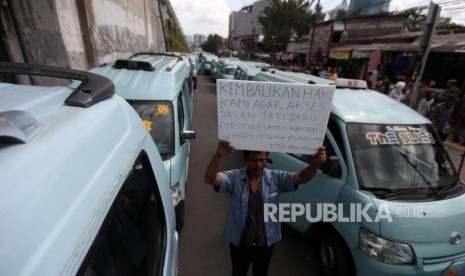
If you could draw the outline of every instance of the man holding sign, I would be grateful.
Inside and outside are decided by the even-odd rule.
[[[254,276],[267,275],[269,263],[272,255],[273,245],[281,239],[281,230],[279,221],[264,220],[264,204],[279,204],[279,197],[281,193],[294,191],[299,184],[307,183],[315,176],[320,165],[324,163],[327,159],[325,147],[319,147],[316,153],[311,156],[308,166],[298,173],[278,170],[272,170],[266,169],[268,152],[262,151],[244,151],[245,168],[232,170],[224,172],[219,172],[220,158],[233,152],[234,148],[229,141],[223,140],[218,143],[217,151],[210,161],[205,174],[205,182],[214,186],[217,192],[229,193],[231,197],[231,202],[225,227],[224,237],[230,244],[232,267],[233,276],[240,275],[246,276],[250,263],[253,264],[253,272]]]

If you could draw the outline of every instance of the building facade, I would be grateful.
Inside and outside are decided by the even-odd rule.
[[[259,15],[264,11],[265,7],[270,4],[268,0],[260,0],[248,6],[243,7],[242,9],[236,12],[232,12],[229,17],[229,46],[232,50],[242,52],[250,52],[254,51],[256,45],[261,39],[263,32],[260,24],[258,20]]]
[[[377,0],[351,0],[349,6],[348,12],[353,13],[360,12],[360,15],[366,16],[367,15],[375,15],[383,13],[389,12],[389,8],[391,0],[381,0],[383,1]]]
[[[201,34],[194,34],[193,37],[193,42],[195,46],[198,46],[202,44],[206,41],[206,36]]]

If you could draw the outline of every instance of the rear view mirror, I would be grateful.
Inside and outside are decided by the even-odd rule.
[[[184,130],[180,135],[181,140],[195,139],[196,138],[196,134],[195,131],[189,130]]]

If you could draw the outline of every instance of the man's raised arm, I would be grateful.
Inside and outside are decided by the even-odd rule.
[[[218,174],[220,162],[221,157],[228,154],[232,153],[234,151],[234,147],[230,145],[232,144],[228,141],[223,140],[219,142],[217,150],[215,154],[212,158],[208,165],[204,178],[205,182],[208,184],[218,187],[221,185],[221,179],[219,174]]]

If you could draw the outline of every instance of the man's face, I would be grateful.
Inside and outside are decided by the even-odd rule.
[[[247,158],[246,161],[247,168],[249,172],[252,176],[258,176],[262,174],[265,167],[266,167],[267,163],[267,157],[266,152],[258,152],[254,153],[250,153]]]

